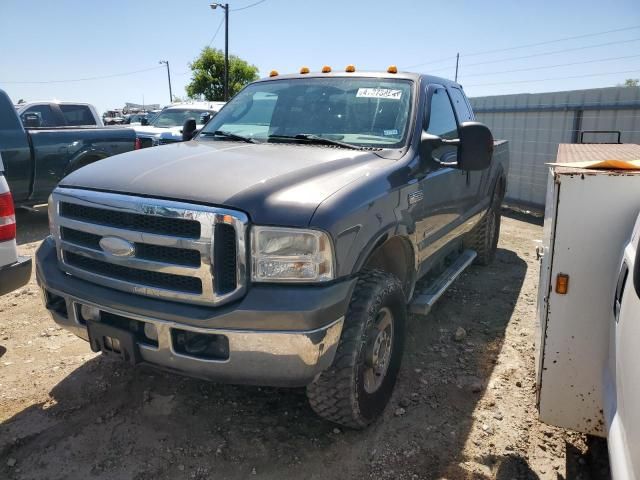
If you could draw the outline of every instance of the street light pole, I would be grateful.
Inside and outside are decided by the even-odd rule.
[[[228,55],[229,51],[228,42],[228,38],[229,30],[228,26],[229,20],[229,4],[211,3],[209,8],[215,9],[219,7],[225,10],[225,48],[224,71],[224,100],[227,101],[229,100],[229,60]]]
[[[170,102],[171,104],[173,100],[171,83],[170,70],[169,61],[165,60],[161,60],[160,59],[159,64],[165,64],[167,69],[168,82],[170,97]]]

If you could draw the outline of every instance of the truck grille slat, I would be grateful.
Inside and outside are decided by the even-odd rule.
[[[201,262],[200,253],[196,250],[169,247],[135,242],[135,257],[141,259],[168,263],[172,263],[185,266],[195,267],[200,266]],[[83,246],[98,251],[102,250],[99,244],[102,236],[65,227],[60,229],[62,239],[79,246]]]
[[[50,211],[58,253],[60,267],[69,274],[107,287],[162,299],[206,305],[219,305],[236,299],[246,291],[246,252],[245,247],[248,218],[243,213],[217,208],[172,201],[58,187],[54,193]],[[108,244],[99,245],[106,236],[118,238],[110,239],[111,245],[124,246],[124,254],[110,250]]]
[[[200,238],[200,223],[196,221],[177,218],[170,218],[153,215],[144,215],[112,210],[108,210],[65,202],[60,202],[60,212],[61,216],[86,222],[143,232],[187,238]]]
[[[202,283],[199,278],[136,269],[104,262],[73,253],[69,252],[64,253],[65,262],[71,266],[96,273],[96,274],[114,278],[118,280],[159,288],[182,291],[187,293],[198,294],[202,294]]]

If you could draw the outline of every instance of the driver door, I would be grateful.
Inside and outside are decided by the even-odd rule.
[[[421,263],[429,259],[445,245],[458,236],[463,219],[463,211],[469,188],[466,173],[455,167],[457,156],[457,146],[443,145],[432,150],[429,158],[423,158],[422,162],[428,166],[419,175],[418,181],[422,195],[420,208],[415,210],[418,214],[416,221],[416,230],[419,259]],[[427,86],[426,96],[427,100],[422,130],[445,139],[458,139],[458,125],[449,96],[445,88],[440,85]]]

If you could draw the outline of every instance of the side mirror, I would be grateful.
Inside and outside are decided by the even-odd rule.
[[[195,134],[196,130],[196,119],[188,119],[183,123],[182,132],[182,141],[188,141],[192,139]]]
[[[206,124],[212,117],[212,115],[208,113],[206,113],[201,116],[201,124]]]
[[[147,118],[142,118],[141,120],[141,124],[142,126],[146,126],[149,125],[149,122]]]
[[[459,145],[457,158],[458,168],[465,171],[473,171],[486,169],[490,166],[494,147],[493,137],[491,131],[484,124],[477,122],[463,122],[459,129]]]
[[[40,116],[35,113],[25,113],[23,116],[23,126],[28,129],[29,128],[37,128],[41,127],[41,120]]]
[[[640,299],[640,242],[636,248],[636,256],[634,264],[633,278],[633,282],[635,289],[636,294]]]

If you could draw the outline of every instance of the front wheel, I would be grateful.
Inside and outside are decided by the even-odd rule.
[[[358,429],[366,427],[382,413],[390,398],[399,372],[404,346],[406,315],[405,296],[400,282],[395,276],[379,270],[366,270],[359,276],[345,320],[342,334],[332,366],[307,387],[307,395],[312,408],[321,417],[344,426]]]

